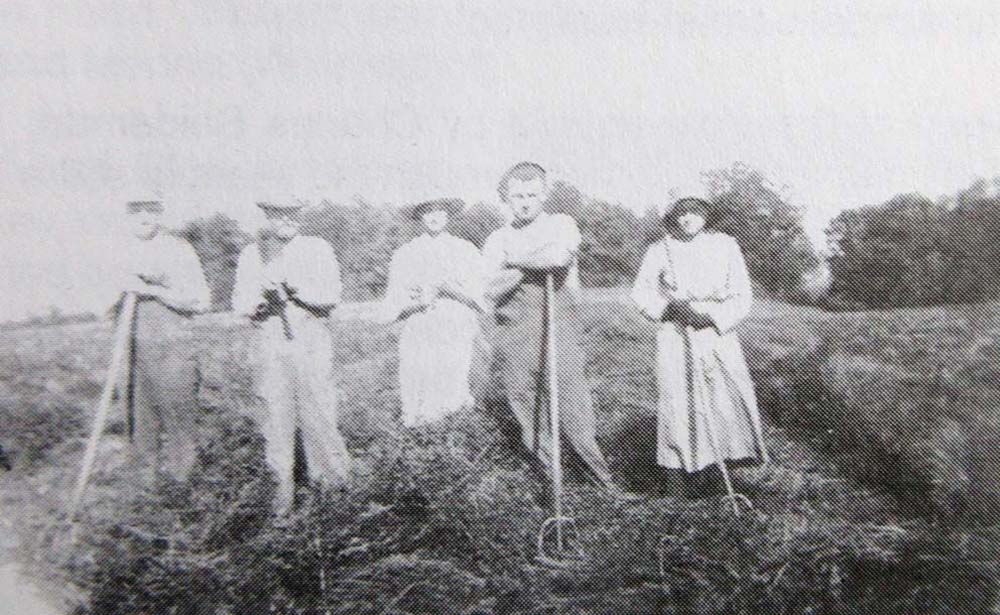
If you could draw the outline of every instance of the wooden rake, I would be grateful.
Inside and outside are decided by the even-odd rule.
[[[118,378],[129,357],[131,350],[131,337],[135,316],[137,299],[135,293],[125,293],[113,341],[111,360],[101,396],[95,413],[95,417],[85,451],[81,468],[68,506],[66,518],[72,526],[72,543],[76,542],[76,526],[78,513],[95,464],[98,444],[105,427],[112,405],[113,397]]]

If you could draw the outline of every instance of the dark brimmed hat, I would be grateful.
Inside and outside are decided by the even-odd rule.
[[[418,220],[425,214],[432,211],[440,210],[448,212],[450,216],[455,216],[461,213],[465,208],[465,204],[461,199],[455,198],[438,198],[414,204],[404,208],[403,215],[414,220]]]
[[[700,215],[707,220],[710,216],[711,208],[710,204],[706,200],[696,197],[683,197],[675,202],[665,210],[661,217],[661,222],[665,224],[673,223],[679,217],[687,213],[695,213]]]
[[[255,204],[266,214],[293,214],[297,213],[303,209],[304,204],[295,201],[289,202],[265,201],[260,201]]]
[[[162,214],[164,211],[164,207],[162,202],[157,200],[141,200],[139,201],[129,201],[126,205],[126,211],[131,214],[142,212],[147,212],[157,214]]]

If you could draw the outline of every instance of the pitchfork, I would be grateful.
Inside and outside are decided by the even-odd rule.
[[[561,441],[557,360],[555,303],[553,277],[550,271],[546,275],[546,336],[547,340],[546,363],[546,371],[548,376],[551,452],[551,468],[553,487],[554,515],[543,522],[538,534],[537,545],[538,551],[537,560],[544,565],[557,568],[566,567],[583,558],[584,554],[578,543],[578,536],[574,519],[562,514],[562,484]],[[546,551],[546,538],[553,532],[555,536],[555,550],[551,552]],[[573,540],[573,548],[567,547],[567,540]]]
[[[722,475],[727,492],[723,499],[729,502],[735,516],[740,516],[740,503],[744,504],[748,509],[753,509],[753,503],[748,497],[734,490],[724,455],[720,449],[716,439],[715,416],[717,412],[714,381],[709,364],[710,360],[717,359],[714,353],[707,353],[701,352],[699,358],[700,366],[704,375],[702,392],[705,403],[702,408],[707,406],[707,410],[703,409],[698,411],[703,423],[709,444]],[[686,330],[689,347],[694,347],[693,332],[691,328],[687,326]],[[709,354],[711,358],[706,358],[704,354]]]

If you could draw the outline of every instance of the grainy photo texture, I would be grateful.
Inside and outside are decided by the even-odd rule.
[[[1000,613],[1000,12],[995,2],[505,2],[71,2],[11,0],[0,4],[0,614],[21,615],[986,615]]]

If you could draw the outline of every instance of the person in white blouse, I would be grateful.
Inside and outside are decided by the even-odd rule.
[[[409,208],[405,214],[422,225],[424,232],[398,249],[391,259],[386,293],[382,305],[384,321],[402,320],[403,325],[399,341],[399,375],[402,423],[407,427],[435,421],[458,410],[471,407],[473,403],[469,379],[475,340],[480,331],[479,314],[483,309],[483,274],[481,254],[473,244],[445,231],[450,219],[465,208],[461,200],[444,198],[426,201]]]
[[[130,342],[130,363],[119,391],[127,406],[127,427],[138,475],[146,486],[154,487],[165,474],[178,482],[185,480],[196,461],[197,392],[199,377],[196,353],[187,339],[185,323],[192,315],[209,309],[210,295],[199,258],[190,243],[168,232],[163,223],[164,205],[159,201],[132,201],[125,206],[133,240],[126,247],[121,259],[121,279],[117,286],[121,292],[116,308],[120,307],[125,293],[132,293],[137,298]]]
[[[712,436],[720,459],[768,462],[753,384],[734,327],[749,314],[753,299],[750,279],[739,244],[730,235],[705,229],[710,207],[702,198],[682,198],[664,214],[665,237],[651,245],[646,252],[632,290],[632,298],[645,316],[658,323],[656,372],[658,384],[657,463],[665,469],[693,473],[717,463]]]
[[[249,318],[260,330],[261,375],[257,387],[268,408],[261,427],[266,440],[265,456],[279,483],[274,508],[279,515],[286,515],[293,507],[295,494],[294,471],[296,430],[301,433],[309,476],[314,482],[327,486],[340,486],[349,476],[351,458],[338,427],[337,391],[333,377],[333,348],[328,316],[342,298],[339,265],[332,247],[322,238],[300,235],[300,204],[258,203],[268,220],[256,244],[248,245],[240,255],[233,297],[233,310]]]

